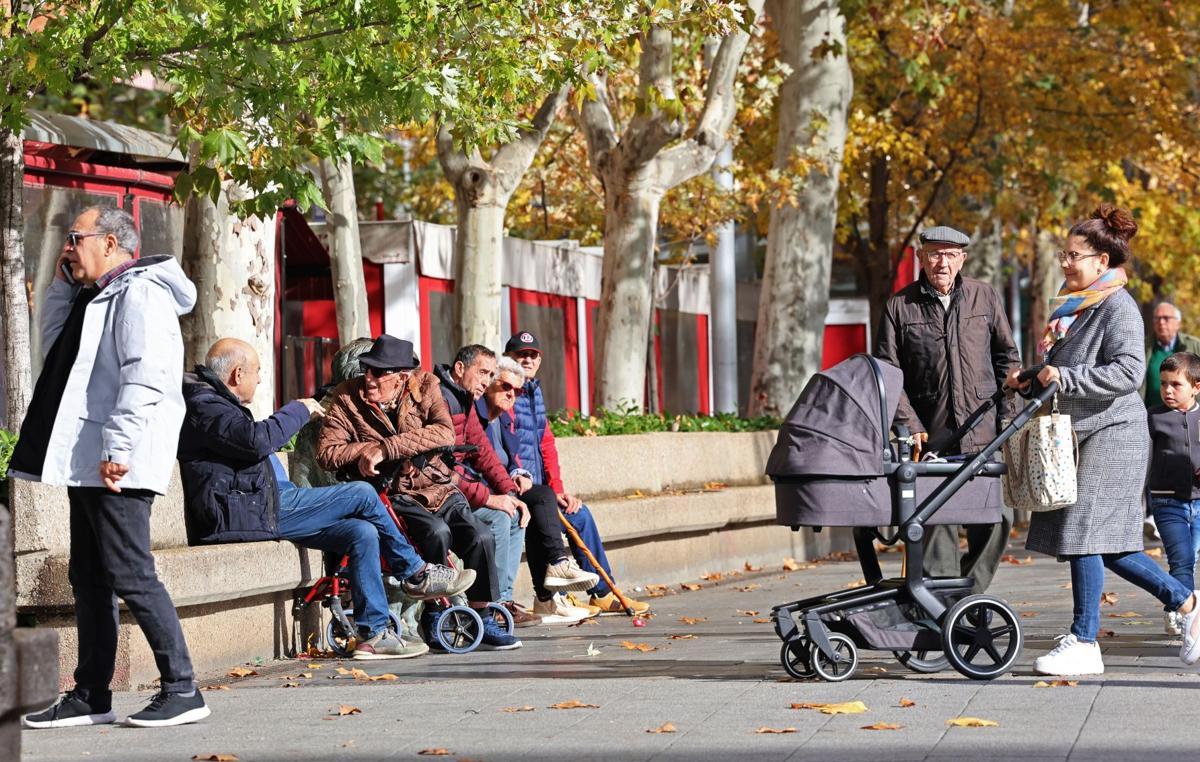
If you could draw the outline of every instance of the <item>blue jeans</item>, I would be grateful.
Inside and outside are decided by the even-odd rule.
[[[513,585],[518,572],[526,533],[525,528],[519,526],[520,513],[514,518],[501,511],[485,507],[474,510],[474,516],[489,527],[495,541],[495,561],[499,590],[499,601],[512,601]]]
[[[1101,598],[1104,586],[1104,568],[1109,568],[1119,576],[1152,594],[1172,612],[1184,604],[1192,594],[1192,590],[1162,570],[1157,563],[1142,551],[1126,553],[1070,556],[1074,610],[1074,620],[1070,631],[1081,641],[1094,643],[1099,631]]]
[[[584,544],[611,578],[612,574],[611,567],[606,556],[598,528],[590,511],[586,505],[582,505],[575,514],[562,513],[578,533]],[[596,569],[572,542],[571,551],[580,567],[587,572],[597,573]],[[600,582],[588,591],[589,595],[600,597],[609,594],[611,590],[601,577]]]
[[[1184,501],[1167,497],[1151,497],[1151,510],[1165,549],[1171,575],[1189,589],[1195,589],[1195,567],[1200,544],[1200,500]]]
[[[388,603],[383,583],[380,560],[381,552],[388,564],[392,575],[400,579],[407,579],[424,568],[425,563],[397,527],[377,493],[367,482],[352,482],[329,487],[299,488],[286,483],[281,484],[278,528],[282,537],[305,547],[349,556],[348,570],[352,582],[351,591],[355,622],[363,635],[372,636],[389,626]]]

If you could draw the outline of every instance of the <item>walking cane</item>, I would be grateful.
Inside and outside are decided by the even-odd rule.
[[[609,575],[598,562],[595,557],[583,542],[577,531],[569,522],[560,510],[558,515],[568,537],[583,554],[599,575],[617,597],[628,616],[634,616],[635,612],[630,601],[615,584]]]

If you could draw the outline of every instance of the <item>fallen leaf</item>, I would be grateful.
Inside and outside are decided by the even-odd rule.
[[[206,762],[237,762],[240,758],[234,754],[207,754],[205,755],[195,755],[190,758],[193,760],[200,760]]]
[[[418,755],[435,756],[448,756],[452,754],[448,749],[441,747],[437,747],[435,748],[428,748],[417,751]]]
[[[815,709],[824,714],[832,715],[841,714],[856,714],[868,712],[868,709],[862,701],[849,701],[851,702],[833,703],[816,703],[804,702],[791,704],[789,708],[796,709]]]
[[[796,732],[795,728],[790,727],[780,728],[773,728],[765,726],[761,726],[754,732],[758,734],[783,734],[794,733]]]
[[[674,733],[678,731],[672,723],[668,722],[658,727],[646,730],[645,732],[657,734],[670,733]]]
[[[336,671],[340,675],[351,675],[352,671],[343,667],[339,666]]]
[[[1103,592],[1101,599],[1101,604],[1108,605],[1115,605],[1119,599],[1119,594],[1112,592]]]
[[[655,593],[664,594],[669,591],[669,586],[665,584],[647,584],[644,589],[649,593]]]
[[[313,678],[313,673],[309,672],[304,672],[306,673],[300,673],[299,676],[300,678],[309,679]]]
[[[680,623],[681,622],[688,625],[693,625],[702,622],[707,621],[707,617],[693,617],[683,616],[679,618]]]
[[[898,704],[899,707],[903,708],[907,708],[915,706],[916,702],[910,699],[906,698],[901,698]]]
[[[758,572],[762,570],[762,566],[752,566],[750,562],[746,561],[744,564],[744,571],[749,572]]]
[[[352,739],[345,742],[340,745],[343,748],[349,748],[355,746],[355,741]]]
[[[1023,559],[1019,559],[1009,553],[1002,556],[1001,561],[1014,565],[1027,565],[1033,563],[1033,559],[1031,556],[1027,556]]]
[[[859,579],[847,584],[845,588],[850,589],[861,587],[867,584],[864,578]]]
[[[300,687],[300,683],[290,682],[286,682],[281,685],[282,688],[291,688]]]
[[[202,690],[208,691],[229,690],[231,688],[227,685],[212,685],[203,687]]]
[[[689,633],[685,635],[668,635],[667,637],[672,640],[696,640],[696,636]]]
[[[755,623],[771,623],[773,619],[767,618],[756,618],[752,620]]]
[[[1107,618],[1132,619],[1142,616],[1139,613],[1130,611],[1120,613],[1111,613],[1107,614]]]
[[[1159,547],[1145,549],[1145,553],[1149,556],[1156,558],[1163,557],[1163,548]]]
[[[762,586],[759,584],[750,584],[746,585],[735,588],[738,592],[750,592],[758,589]]]
[[[566,625],[569,627],[573,627],[578,628],[584,626],[591,625],[595,625],[599,624],[597,618],[586,618],[576,622]]]
[[[351,675],[357,680],[369,680],[370,676],[364,670],[357,668],[351,669]]]
[[[1068,582],[1058,586],[1061,589],[1071,589],[1072,587],[1072,583]]]
[[[1019,613],[1021,618],[1034,618],[1038,616],[1038,612],[1032,611],[1023,611]]]
[[[584,655],[588,657],[593,657],[599,655],[602,651],[594,646],[594,642],[590,642]]]
[[[658,648],[645,643],[634,643],[630,641],[622,641],[621,646],[628,650],[634,650],[645,653],[646,652],[656,651]]]
[[[324,666],[320,664],[310,663],[309,665],[308,663],[306,668],[310,669],[317,670],[321,669]]]
[[[1105,630],[1101,629],[1099,633],[1099,637],[1106,638],[1113,638],[1117,637],[1115,632],[1112,630]]]
[[[800,569],[800,565],[794,558],[788,557],[783,560],[782,567],[784,571],[795,571]]]
[[[332,714],[331,716],[345,716],[357,714],[361,714],[363,712],[358,708],[353,706],[342,704]]]
[[[681,583],[680,587],[686,591],[696,591],[700,590],[703,586],[697,584]]]
[[[557,709],[568,709],[591,708],[599,708],[599,705],[585,703],[572,699],[552,705],[548,708]]]
[[[946,724],[959,727],[999,727],[998,723],[994,721],[971,717],[959,717],[946,721]]]
[[[737,610],[737,615],[752,617],[756,616],[761,612],[754,610]]]
[[[708,572],[701,575],[701,580],[712,581],[719,581],[724,578],[724,574],[717,572]]]
[[[871,725],[863,726],[860,729],[869,730],[899,730],[903,728],[902,725],[884,722],[878,722]]]
[[[244,667],[235,667],[228,672],[227,674],[232,677],[239,678],[258,675],[256,671],[252,669]]]
[[[1046,681],[1039,681],[1035,683],[1033,687],[1038,688],[1074,687],[1078,687],[1078,681],[1074,681],[1062,679],[1048,682]]]
[[[394,681],[399,679],[397,675],[390,673],[386,673],[380,675],[367,677],[367,679],[372,682],[379,681]]]
[[[529,712],[535,711],[535,707],[526,705],[524,706],[505,707],[501,711],[508,713],[512,713]]]

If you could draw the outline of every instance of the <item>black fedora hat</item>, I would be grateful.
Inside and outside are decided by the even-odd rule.
[[[408,370],[418,367],[419,363],[414,353],[413,345],[410,341],[397,338],[383,333],[374,342],[371,349],[359,356],[359,363],[363,366],[383,370]]]

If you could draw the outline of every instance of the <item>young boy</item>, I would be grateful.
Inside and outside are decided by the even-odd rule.
[[[1194,570],[1200,543],[1200,404],[1195,400],[1200,392],[1200,356],[1189,352],[1177,352],[1163,361],[1160,371],[1161,396],[1164,404],[1151,407],[1148,412],[1152,457],[1149,480],[1150,506],[1167,554],[1170,574],[1185,585],[1194,585]],[[1174,611],[1165,614],[1165,632],[1180,635],[1180,617]]]

